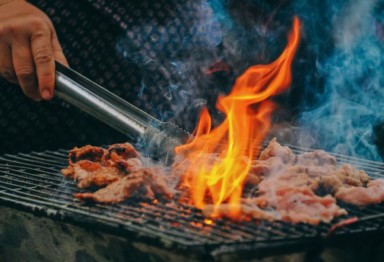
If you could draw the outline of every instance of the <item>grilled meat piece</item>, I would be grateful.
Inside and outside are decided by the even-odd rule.
[[[242,203],[239,206],[235,206],[228,204],[222,204],[216,207],[213,205],[208,205],[203,208],[203,215],[211,217],[230,217],[231,211],[232,213],[234,209],[239,211],[239,217],[235,218],[240,221],[247,221],[252,219],[265,220],[271,221],[276,220],[276,216],[275,212],[271,211],[267,211],[262,209],[256,205],[252,204]]]
[[[98,186],[102,186],[107,185],[123,177],[123,173],[119,169],[112,167],[101,166],[101,164],[97,162],[93,162],[86,160],[81,160],[76,163],[71,165],[67,168],[62,170],[62,173],[66,176],[73,179],[78,182],[77,186],[80,188],[86,188],[93,185]]]
[[[159,169],[142,168],[142,169],[135,171],[128,175],[93,193],[78,193],[73,196],[83,200],[91,200],[95,202],[106,203],[115,203],[122,202],[127,199],[134,196],[142,198],[152,198],[157,197],[169,199],[173,199],[173,194],[168,187],[165,182],[162,175],[159,173]]]
[[[352,204],[361,206],[378,203],[384,201],[384,179],[370,180],[367,174],[348,164],[339,165],[333,156],[321,150],[296,155],[290,148],[280,145],[274,138],[256,160],[251,160],[251,167],[244,184],[252,190],[248,198],[243,198],[236,207],[226,203],[217,206],[211,205],[206,205],[203,210],[204,215],[216,217],[229,217],[241,220],[259,219],[266,220],[280,220],[295,223],[318,224],[322,222],[329,222],[335,217],[346,214],[346,211],[337,205],[336,199]],[[189,188],[193,185],[195,177],[186,171],[191,164],[188,160],[180,159],[175,162],[171,174],[165,176],[161,169],[147,168],[143,167],[138,154],[132,145],[125,143],[112,145],[107,149],[89,146],[74,149],[70,151],[70,164],[67,168],[62,170],[63,174],[78,181],[78,186],[83,188],[93,185],[106,187],[94,192],[78,193],[74,196],[80,199],[103,203],[118,203],[132,197],[147,198],[162,198],[169,199],[173,198],[173,194],[168,186],[172,184],[182,191],[179,197],[179,201],[190,202]],[[208,154],[202,160],[204,165],[221,161],[220,154]],[[238,161],[250,161],[240,156]]]
[[[266,208],[272,208],[278,212],[277,219],[288,222],[297,223],[319,224],[321,222],[330,222],[335,217],[345,215],[346,211],[338,206],[335,199],[330,194],[323,197],[316,195],[308,186],[292,187],[289,184],[285,187],[281,187],[277,190],[271,191],[264,195],[252,200],[258,203],[266,203]]]
[[[72,164],[77,162],[81,160],[88,160],[94,162],[100,162],[102,159],[105,153],[105,149],[99,147],[87,145],[80,148],[75,147],[74,149],[70,150],[69,155],[69,164]]]
[[[312,188],[313,185],[317,185],[316,180],[310,178],[306,172],[306,168],[299,166],[290,166],[285,169],[278,173],[263,180],[258,186],[259,192],[264,194],[284,188],[288,187],[293,188],[300,187],[304,187]]]
[[[138,158],[139,154],[135,149],[130,143],[122,143],[120,144],[114,144],[109,146],[106,153],[103,156],[103,161],[109,161],[116,162],[120,160],[125,160],[133,158]]]
[[[347,203],[359,206],[364,206],[374,204],[378,204],[384,201],[384,179],[378,179],[372,181],[368,183],[367,187],[357,187],[359,186],[344,188],[340,188],[335,195],[337,199]]]
[[[370,191],[371,198],[366,197],[359,191],[368,183],[370,179],[367,174],[359,170],[348,164],[338,165],[335,158],[324,151],[320,150],[296,155],[287,147],[281,146],[274,138],[269,144],[267,148],[262,151],[259,159],[253,161],[250,171],[246,180],[247,185],[258,186],[258,197],[248,199],[248,208],[265,208],[268,210],[274,210],[277,212],[271,214],[277,219],[288,221],[295,223],[302,222],[314,224],[331,221],[333,217],[345,214],[345,210],[340,208],[336,203],[335,198],[331,196],[337,194],[337,192],[348,192],[355,187],[361,188],[357,193],[366,201],[377,202],[378,195],[371,194],[373,189],[376,193],[379,187],[376,184]],[[318,193],[324,196],[319,196],[314,193]],[[256,219],[259,214],[256,211]],[[247,214],[251,213],[248,209]],[[243,207],[239,210],[245,210]],[[340,193],[339,198],[343,195]]]
[[[334,195],[338,192],[339,189],[353,187],[365,187],[370,180],[370,179],[366,173],[348,164],[344,164],[320,176],[319,184],[316,190],[322,193],[328,193]]]
[[[130,143],[125,143],[123,144],[118,144],[112,145],[106,150],[102,148],[88,145],[80,148],[75,148],[69,152],[69,166],[61,170],[64,176],[71,178],[78,182],[77,186],[80,188],[86,188],[93,185],[98,186],[104,186],[109,184],[142,167],[141,161],[137,158],[139,155]]]
[[[276,138],[273,138],[268,145],[260,154],[259,159],[261,160],[265,160],[274,157],[280,158],[283,162],[284,163],[288,163],[297,157],[295,155],[290,148],[281,145],[277,142]]]
[[[249,176],[252,178],[256,175],[260,178],[258,182],[265,180],[271,180],[267,183],[274,184],[286,184],[288,180],[295,179],[294,183],[300,183],[299,178],[294,174],[301,174],[302,183],[307,185],[313,190],[317,191],[322,194],[335,194],[341,187],[360,186],[366,186],[370,179],[366,173],[353,167],[349,164],[338,165],[335,158],[324,151],[320,150],[296,155],[287,147],[282,146],[273,139],[269,144],[267,148],[262,151],[259,159],[253,161]],[[289,185],[294,186],[294,184]]]
[[[240,213],[234,218],[241,221],[254,219],[267,220],[271,221],[278,220],[294,223],[305,223],[317,225],[322,222],[330,222],[333,218],[347,214],[346,210],[342,209],[336,204],[336,200],[330,195],[322,197],[315,194],[312,190],[307,187],[291,187],[288,185],[284,188],[280,187],[279,190],[254,198],[243,199],[242,203],[237,206],[232,206],[228,204],[222,204],[216,207],[212,205],[208,205],[204,207],[203,212],[206,216],[221,217],[230,217],[235,209]]]
[[[335,217],[347,214],[346,210],[341,208],[336,204],[336,200],[330,194],[323,197],[315,195],[313,191],[306,187],[301,188],[294,188],[288,190],[279,196],[276,205],[276,210],[280,211],[281,220],[294,223],[298,223],[302,222],[312,224],[318,224],[321,222],[330,222]]]
[[[322,150],[315,150],[315,151],[303,153],[296,156],[295,159],[294,163],[297,165],[310,166],[320,166],[329,165],[333,166],[336,165],[336,158],[334,157]]]
[[[74,195],[80,199],[87,199],[104,203],[115,203],[124,201],[125,199],[135,195],[150,198],[157,196],[161,196],[165,198],[172,198],[173,194],[166,185],[160,173],[160,169],[155,169],[143,168],[142,163],[139,158],[139,154],[131,144],[125,143],[112,145],[105,149],[88,145],[81,148],[75,148],[69,152],[69,167],[62,169],[63,175],[76,180],[78,188],[86,188],[90,186],[107,186],[93,193],[79,193]]]
[[[259,190],[260,196],[252,199],[252,201],[259,206],[277,211],[276,219],[294,223],[305,222],[303,223],[317,224],[321,222],[330,222],[336,216],[346,214],[346,211],[337,206],[336,201],[332,196],[328,195],[322,197],[315,194],[313,190],[318,186],[319,177],[312,178],[308,175],[306,167],[300,166],[291,166],[285,169],[283,173],[272,176],[262,181],[259,185]]]
[[[272,157],[264,159],[263,160],[259,159],[252,161],[251,167],[245,181],[246,184],[251,186],[255,186],[261,182],[264,178],[270,174],[277,173],[281,172],[285,167],[286,166],[281,158],[274,156],[272,156]]]

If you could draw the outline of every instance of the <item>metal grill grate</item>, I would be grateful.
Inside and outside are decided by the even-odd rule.
[[[323,224],[316,226],[303,224],[295,225],[282,222],[234,222],[224,219],[217,220],[211,225],[205,224],[203,214],[198,210],[181,204],[171,205],[160,203],[155,204],[148,202],[127,202],[116,205],[104,205],[98,204],[88,205],[73,198],[73,193],[80,191],[73,181],[64,178],[60,173],[60,169],[67,165],[67,150],[62,150],[38,153],[34,152],[29,154],[5,155],[0,158],[0,202],[5,205],[19,208],[55,219],[109,231],[134,240],[139,239],[159,247],[171,249],[176,252],[194,251],[195,255],[199,255],[203,257],[214,256],[230,252],[276,252],[282,249],[300,249],[316,243],[329,243],[341,238],[346,239],[352,239],[366,235],[378,235],[384,231],[384,220],[380,219],[364,221],[355,225],[337,230],[330,238],[325,238],[331,225]],[[339,162],[352,164],[358,168],[365,170],[372,178],[384,177],[384,164],[335,154]],[[356,216],[360,218],[384,213],[384,203],[362,209],[349,206],[342,206],[349,211],[348,216],[336,219],[334,223],[346,218]],[[290,146],[297,154],[308,150]]]

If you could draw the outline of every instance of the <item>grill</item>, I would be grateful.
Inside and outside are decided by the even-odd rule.
[[[347,218],[358,217],[361,221],[352,225],[339,228],[329,235],[329,230],[332,225],[327,224],[321,224],[317,226],[302,224],[295,225],[282,222],[253,221],[249,222],[235,222],[225,219],[215,220],[213,224],[205,223],[205,219],[200,211],[182,204],[173,204],[130,201],[116,205],[86,204],[75,199],[72,194],[80,191],[73,181],[63,178],[59,170],[67,165],[67,150],[56,151],[34,152],[27,154],[5,155],[0,157],[0,201],[2,205],[26,211],[56,220],[63,221],[89,228],[96,229],[121,236],[133,241],[141,241],[158,248],[170,250],[175,253],[185,254],[186,252],[197,259],[215,259],[220,260],[224,257],[229,258],[261,257],[271,254],[306,250],[314,246],[336,245],[344,240],[352,241],[364,238],[370,240],[380,237],[384,230],[384,219],[379,215],[384,214],[384,204],[371,206],[364,209],[341,205],[348,210],[349,215],[334,220],[332,224],[337,223]],[[358,168],[365,170],[371,177],[376,178],[384,177],[384,164],[341,155],[335,155],[339,162],[352,164]],[[309,150],[290,146],[298,154]],[[365,219],[371,217],[376,219]]]

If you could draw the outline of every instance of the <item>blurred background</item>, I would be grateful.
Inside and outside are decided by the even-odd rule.
[[[284,49],[294,16],[298,16],[302,23],[302,32],[300,45],[293,63],[293,80],[290,90],[274,99],[281,105],[274,117],[275,124],[269,137],[276,136],[279,141],[379,161],[384,157],[384,62],[384,1],[375,0],[276,0],[272,1],[238,0],[202,0],[118,1],[88,0],[47,1],[35,0],[31,2],[46,12],[54,24],[71,67],[101,85],[159,119],[174,122],[190,131],[194,129],[200,111],[203,106],[208,106],[216,124],[224,117],[215,108],[216,96],[230,92],[236,78],[252,65],[271,63]],[[0,139],[2,143],[0,153],[12,153],[70,148],[87,144],[101,145],[125,141],[127,138],[60,100],[36,103],[25,97],[20,89],[0,79]]]

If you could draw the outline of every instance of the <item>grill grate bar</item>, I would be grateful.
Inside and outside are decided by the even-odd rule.
[[[63,201],[52,199],[48,203],[45,197],[39,196],[36,194],[45,194],[35,186],[35,187],[27,189],[33,193],[28,193],[23,190],[19,190],[18,195],[16,198],[13,193],[3,192],[3,194],[9,196],[13,200],[17,199],[23,203],[29,203],[37,205],[43,205],[56,211],[54,212],[69,211],[78,215],[84,215],[99,220],[112,223],[114,227],[121,226],[130,228],[143,233],[151,232],[151,235],[159,230],[159,226],[148,224],[146,219],[141,219],[140,209],[135,209],[131,210],[127,209],[123,211],[134,211],[128,213],[123,216],[119,216],[113,213],[109,214],[112,210],[109,208],[104,208],[99,205],[97,209],[90,207],[78,205],[73,206],[66,201]],[[175,231],[167,232],[167,237],[171,238],[180,239],[186,232]],[[195,237],[188,239],[190,244],[198,244],[197,240],[201,241],[207,239],[192,231],[186,233],[195,233]],[[13,184],[5,183],[1,183],[0,188],[9,191],[9,187]],[[127,223],[127,218],[129,218],[129,223]],[[145,224],[145,228],[141,226]],[[122,209],[119,210],[121,214]]]
[[[142,222],[143,223],[147,222],[147,220],[154,220],[158,217],[161,217],[164,222],[170,221],[174,221],[175,218],[171,214],[167,212],[163,212],[162,213],[162,209],[156,209],[161,212],[161,216],[155,213],[146,211],[145,209],[140,209],[140,214],[150,215],[147,219]],[[45,199],[44,197],[36,196],[38,194],[44,194],[39,187],[32,184],[28,183],[30,185],[34,187],[27,188],[31,193],[29,194],[24,190],[20,193],[28,197],[32,197],[40,199]],[[123,211],[128,212],[131,218],[133,213],[133,215],[138,214],[137,209],[131,208],[129,206],[117,208],[116,209],[121,212]],[[222,233],[218,235],[220,237],[233,238],[233,232],[226,234]],[[67,206],[67,202],[60,201],[56,200],[51,201],[63,206]],[[186,227],[191,227],[191,224],[185,222],[179,224],[185,228]],[[7,189],[7,186],[13,186],[15,185],[4,182],[2,184],[7,184],[1,188]],[[65,200],[72,200],[72,198],[65,197]],[[115,208],[108,208],[109,212]],[[156,206],[150,208],[155,210]],[[188,233],[194,233],[192,230]],[[205,236],[205,238],[210,238],[209,236]],[[78,206],[75,208],[82,208],[81,206],[79,207]],[[97,206],[102,208],[105,206]],[[126,218],[126,216],[123,217]],[[214,240],[214,238],[211,239]],[[142,217],[137,217],[140,218]]]
[[[377,171],[383,174],[384,168],[384,163],[377,162],[359,158],[348,156],[336,153],[328,153],[335,157],[339,162],[346,163],[350,163],[356,166],[360,166],[371,169],[374,171]],[[304,148],[291,145],[286,145],[290,148],[291,148],[294,153],[299,154],[312,151],[315,149]]]
[[[255,232],[253,230],[253,235],[240,229],[233,226],[230,231],[227,230],[217,225],[208,225],[204,223],[204,218],[200,211],[195,211],[197,215],[192,215],[188,216],[188,221],[185,221],[185,215],[183,219],[177,219],[177,224],[180,226],[189,228],[191,227],[195,229],[201,229],[201,233],[205,235],[209,238],[215,239],[219,238],[224,239],[228,239],[229,242],[235,240],[239,241],[248,239],[252,239]],[[170,221],[175,221],[175,216],[178,217],[183,218],[183,216],[179,216],[175,214],[175,208],[166,208],[164,211],[163,207],[153,206],[152,208],[158,212],[162,213],[165,218]],[[268,237],[268,234],[263,234],[265,238]],[[191,223],[191,221],[203,221],[201,222],[197,222]],[[177,204],[178,208],[183,205]],[[214,230],[218,228],[221,230]]]
[[[143,223],[148,221],[146,220],[152,220],[157,218],[158,217],[162,217],[163,222],[167,222],[168,220],[172,222],[175,218],[171,216],[172,215],[168,212],[169,208],[168,207],[168,211],[162,212],[161,216],[159,215],[154,214],[151,212],[146,212],[145,210],[141,209],[139,211],[140,214],[145,214],[150,216],[154,216],[155,217],[150,217],[143,221]],[[38,187],[30,183],[28,184],[32,186],[32,188],[25,188],[33,192],[29,194],[25,190],[21,191],[21,194],[28,196],[26,197],[31,197],[44,199],[46,199],[36,195],[46,193],[45,191],[40,191],[42,190]],[[132,214],[135,215],[138,211],[137,209],[131,208],[128,206],[123,206],[119,208],[116,208],[116,211],[129,211],[129,217],[133,217]],[[270,239],[272,233],[278,236],[283,236],[286,234],[281,232],[283,231],[278,231],[273,228],[268,228],[268,232],[263,235],[267,238],[268,236]],[[70,201],[74,199],[72,198],[74,197],[64,196],[64,201],[52,200],[51,201],[56,203],[60,205],[61,206],[65,206],[69,204],[66,201]],[[227,235],[220,232],[221,233],[217,236],[223,237],[227,237],[231,234],[233,235],[237,230],[234,231],[235,228],[231,227]],[[14,184],[6,183],[7,182],[2,182],[1,184],[7,184],[1,188],[6,189],[10,187],[8,186],[14,186]],[[190,224],[188,223],[179,223],[183,226],[190,226]],[[80,209],[85,207],[83,206],[76,206],[76,209],[80,208]],[[112,205],[112,208],[108,208],[108,211],[112,211],[114,209]],[[154,207],[150,207],[156,209],[160,210],[156,206]],[[302,235],[296,235],[293,237],[299,237]],[[47,192],[48,196],[52,196],[53,195],[52,194],[48,194]],[[45,190],[49,190],[49,188],[44,188]],[[74,192],[71,193],[76,192],[76,190],[70,190]],[[275,223],[274,227],[279,224]],[[240,232],[244,231],[245,230],[241,229]],[[250,226],[245,226],[245,228],[249,227]],[[105,208],[105,205],[101,207]],[[248,234],[249,237],[252,234]],[[88,210],[87,206],[85,209]],[[98,206],[99,208],[102,206]],[[253,230],[253,234],[255,233]],[[126,216],[123,217],[126,218]]]
[[[11,183],[6,181],[0,181],[0,187],[7,190],[13,189],[21,192],[19,193],[28,197],[32,197],[36,199],[44,200],[48,197],[57,196],[57,191],[52,189],[48,186],[44,186],[36,185],[33,183],[25,181],[19,181],[18,179],[8,178],[7,180],[11,181]],[[160,216],[155,213],[155,207],[151,207],[152,211],[148,211],[144,209],[130,208],[129,206],[125,206],[114,208],[114,206],[108,206],[98,205],[99,209],[104,209],[107,211],[113,211],[120,212],[124,211],[127,213],[123,218],[130,217],[141,218],[142,214],[149,216],[143,222],[143,223],[149,220],[155,221]],[[73,197],[69,195],[60,196],[65,201],[60,201],[56,199],[51,199],[50,201],[63,206],[68,205],[68,201],[73,201]],[[162,212],[161,217],[164,222],[173,222],[174,218],[169,213],[165,212],[161,209],[157,209],[158,212]],[[202,234],[196,234],[196,231],[190,231],[189,234],[195,234],[195,237],[198,237]],[[186,226],[192,226],[188,223],[181,223],[181,225]],[[100,215],[104,215],[104,212],[96,212]],[[75,208],[84,208],[84,206],[78,206]],[[76,190],[72,190],[71,194],[76,192]],[[210,236],[206,236],[204,237],[210,239]],[[213,241],[216,238],[212,238]],[[47,191],[51,190],[51,192]]]
[[[26,207],[31,210],[45,210],[50,217],[68,218],[72,221],[85,221],[85,223],[98,225],[124,232],[129,236],[145,236],[152,239],[162,240],[186,247],[216,247],[222,245],[238,245],[275,242],[281,241],[282,245],[288,240],[297,241],[320,239],[327,235],[330,225],[324,223],[317,226],[302,224],[298,225],[277,221],[271,223],[266,221],[255,221],[239,223],[224,219],[214,220],[212,224],[205,224],[205,218],[200,210],[180,203],[153,203],[146,201],[129,200],[124,203],[116,205],[107,205],[97,204],[89,205],[75,199],[72,194],[83,191],[77,188],[75,182],[64,178],[60,173],[60,169],[67,165],[67,157],[68,151],[64,150],[56,151],[34,152],[30,154],[7,155],[0,157],[0,198],[2,202],[14,204]],[[384,164],[343,156],[336,156],[339,162],[350,163],[364,170],[372,177],[384,177]],[[374,220],[372,221],[362,221],[358,226],[342,228],[334,234],[339,236],[355,235],[364,232],[377,232],[384,230],[383,220]],[[340,205],[347,209],[349,214],[341,218],[335,219],[335,223],[346,218],[356,216],[361,218],[365,216],[384,213],[384,205],[377,205],[362,209],[350,206]],[[294,148],[295,152],[300,153],[307,152],[301,148]]]
[[[24,160],[29,160],[35,162],[41,162],[42,164],[49,165],[55,167],[58,165],[60,165],[64,162],[63,161],[61,158],[55,157],[46,157],[38,155],[18,154],[22,157],[19,157]]]
[[[48,167],[52,168],[53,167],[57,168],[57,166],[65,166],[66,164],[59,160],[44,159],[42,158],[27,156],[29,157],[15,156],[10,156],[6,159],[9,159],[11,162],[13,159],[14,163],[20,163],[20,160],[23,165],[29,164],[33,165],[37,165],[41,167],[43,164],[43,167]]]
[[[53,185],[57,185],[57,183],[60,183],[64,181],[64,180],[69,181],[71,181],[64,178],[65,177],[52,176],[52,174],[54,173],[41,170],[39,174],[34,174],[26,171],[30,171],[33,169],[27,168],[19,170],[13,169],[16,168],[11,166],[12,169],[13,170],[9,169],[10,166],[5,166],[7,167],[5,170],[1,169],[4,166],[0,164],[0,171],[1,176],[9,175],[11,171],[12,172],[12,176],[21,179],[25,179],[27,175],[28,177],[29,175],[28,179],[33,181],[36,182],[48,183]]]
[[[21,163],[21,159],[17,160],[11,159],[13,158],[7,159],[0,157],[0,161],[2,161],[7,162],[4,164],[10,165],[8,164],[13,164],[14,166],[18,166],[22,168],[24,167],[25,169],[26,167],[33,168],[39,170],[49,170],[53,171],[54,170],[58,168],[56,167],[55,169],[54,166],[47,166],[40,164],[34,164],[22,162]]]
[[[46,199],[45,197],[41,197],[40,195],[48,195],[48,197],[56,196],[55,190],[45,187],[31,183],[25,183],[31,187],[20,187],[20,185],[3,181],[0,181],[0,188],[6,190],[10,190],[10,188],[14,188],[19,191],[19,194],[24,195],[28,199],[38,199],[42,201]],[[111,211],[115,209],[116,212],[121,212],[123,211],[128,212],[124,218],[128,217],[126,216],[137,218],[138,213],[141,214],[149,215],[148,219],[143,220],[143,223],[149,220],[153,220],[157,218],[157,217],[161,217],[164,222],[171,222],[176,220],[169,211],[173,209],[169,208],[165,211],[152,205],[151,209],[154,209],[163,214],[159,215],[155,214],[157,213],[149,212],[144,209],[137,210],[128,206],[123,206],[118,208],[114,208],[114,206],[109,206],[106,211]],[[62,207],[64,206],[68,206],[68,201],[72,201],[73,197],[65,195],[63,196],[59,196],[65,200],[61,201],[56,199],[50,199],[50,201]],[[221,232],[223,231],[219,231],[220,233],[213,232],[215,236],[233,240],[233,235],[238,231],[233,228],[226,233]],[[266,237],[271,237],[271,234],[275,234],[279,236],[285,236],[281,232],[269,229],[267,233],[263,235]],[[186,222],[182,223],[178,222],[186,229],[192,225]],[[88,207],[80,206],[76,206],[75,209],[83,209],[88,210]],[[104,215],[103,211],[101,213],[96,210],[96,214],[100,215]],[[106,206],[99,205],[98,208],[105,209]],[[12,179],[13,182],[20,182],[17,180]],[[252,235],[248,233],[248,238],[252,237]],[[209,239],[211,238],[206,236],[204,237]],[[53,192],[48,193],[49,190]],[[194,233],[191,231],[187,233]],[[70,190],[73,191],[74,192],[77,190]],[[240,230],[241,233],[244,230]],[[37,202],[38,204],[42,202]],[[141,218],[141,215],[138,217]],[[136,222],[138,221],[132,220]]]
[[[103,224],[114,228],[125,229],[130,230],[127,232],[134,230],[141,233],[152,237],[156,236],[156,231],[153,229],[159,230],[159,228],[153,228],[155,227],[146,225],[144,226],[133,221],[129,221],[129,223],[123,222],[120,218],[116,217],[112,217],[104,216],[101,220],[99,214],[94,214],[93,210],[86,210],[78,209],[78,207],[73,207],[66,205],[58,205],[53,203],[49,203],[45,208],[46,209],[48,208],[52,216],[63,216],[67,212],[78,215],[76,219],[80,221],[82,220],[81,217],[92,218],[94,222],[103,222]],[[2,197],[2,200],[8,201],[16,204],[17,203],[24,206],[29,204],[35,211],[36,207],[34,204],[39,204],[44,205],[48,204],[44,201],[34,200],[34,203],[30,203],[30,199],[26,197],[19,196],[15,199],[13,194],[5,193],[3,194],[8,197]],[[181,234],[179,235],[172,232],[167,232],[167,239],[171,241],[178,242],[185,245],[198,245],[199,243],[181,238]],[[86,222],[91,222],[88,218]]]

